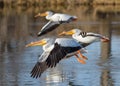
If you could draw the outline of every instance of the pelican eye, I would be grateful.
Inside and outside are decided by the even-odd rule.
[[[86,37],[87,36],[87,32],[80,32],[79,36],[80,34],[82,37]]]

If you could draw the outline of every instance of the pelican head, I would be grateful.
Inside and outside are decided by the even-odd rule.
[[[47,11],[43,13],[37,13],[39,14],[35,15],[35,17],[39,17],[42,16],[40,17],[51,15],[55,14],[51,11]]]
[[[49,43],[52,43],[54,41],[50,38],[45,38],[43,39],[38,41],[32,42],[26,45],[26,47],[35,46],[43,46]]]
[[[75,34],[79,35],[81,33],[79,32],[83,32],[81,30],[77,29],[73,29],[69,31],[64,31],[58,35],[61,35],[59,36],[64,35],[71,35]]]
[[[85,43],[88,42],[86,43],[91,43],[96,41],[97,43],[97,41],[108,42],[109,40],[109,38],[104,36],[100,34],[93,33],[89,32],[91,33],[82,32],[81,30],[77,29],[73,29],[69,31],[63,31],[63,32],[59,34],[59,36],[64,35],[72,35],[73,38],[81,42]],[[80,37],[80,35],[81,35],[81,36]]]

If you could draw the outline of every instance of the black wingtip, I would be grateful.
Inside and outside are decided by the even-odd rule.
[[[39,37],[43,35],[44,35],[44,34],[40,32],[36,35]]]
[[[39,37],[44,35],[48,33],[48,31],[42,31],[38,33],[37,36]]]
[[[41,34],[37,34],[38,37],[43,36]]]
[[[30,73],[32,78],[36,78],[36,79],[41,77],[42,73],[49,67],[47,67],[45,62],[39,63],[41,62],[37,62]]]

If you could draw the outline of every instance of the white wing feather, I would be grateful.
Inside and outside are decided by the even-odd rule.
[[[68,21],[72,16],[65,14],[56,13],[56,15],[55,13],[52,17],[51,15],[51,20],[54,21]]]
[[[44,62],[48,57],[50,53],[51,52],[43,52],[41,56],[40,56],[38,61],[40,62]]]
[[[58,38],[55,40],[55,44],[56,42],[62,46],[67,47],[78,47],[78,46],[82,47],[80,44],[73,39],[71,38]]]

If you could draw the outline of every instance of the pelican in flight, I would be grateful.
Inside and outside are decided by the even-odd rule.
[[[91,44],[92,43],[96,42],[102,40],[100,41],[107,42],[109,41],[109,38],[104,36],[100,34],[90,32],[86,33],[88,32],[83,32],[79,29],[73,29],[69,31],[64,31],[58,35],[72,35],[72,38],[76,40],[84,47],[85,47]]]
[[[75,56],[80,63],[85,64],[85,62],[86,58],[82,58],[82,59],[76,54],[81,54],[78,52],[82,49],[84,49],[80,44],[73,39],[69,38],[58,38],[54,39],[50,38],[46,38],[39,41],[33,42],[32,42],[26,45],[26,47],[33,46],[43,46],[44,53],[43,51],[42,55],[39,58],[39,59],[35,65],[31,72],[31,77],[36,78],[40,77],[43,72],[48,68],[50,68],[55,67],[58,62],[59,64],[59,61],[67,57],[70,57],[71,55],[75,55]]]
[[[67,23],[77,20],[77,17],[75,16],[70,15],[66,14],[59,13],[55,13],[51,11],[47,11],[44,13],[39,13],[36,15],[34,16],[37,17],[42,16],[46,16],[46,19],[50,21],[49,22],[43,26],[41,30],[38,34],[38,36],[41,36],[57,28],[60,24],[65,23]]]

